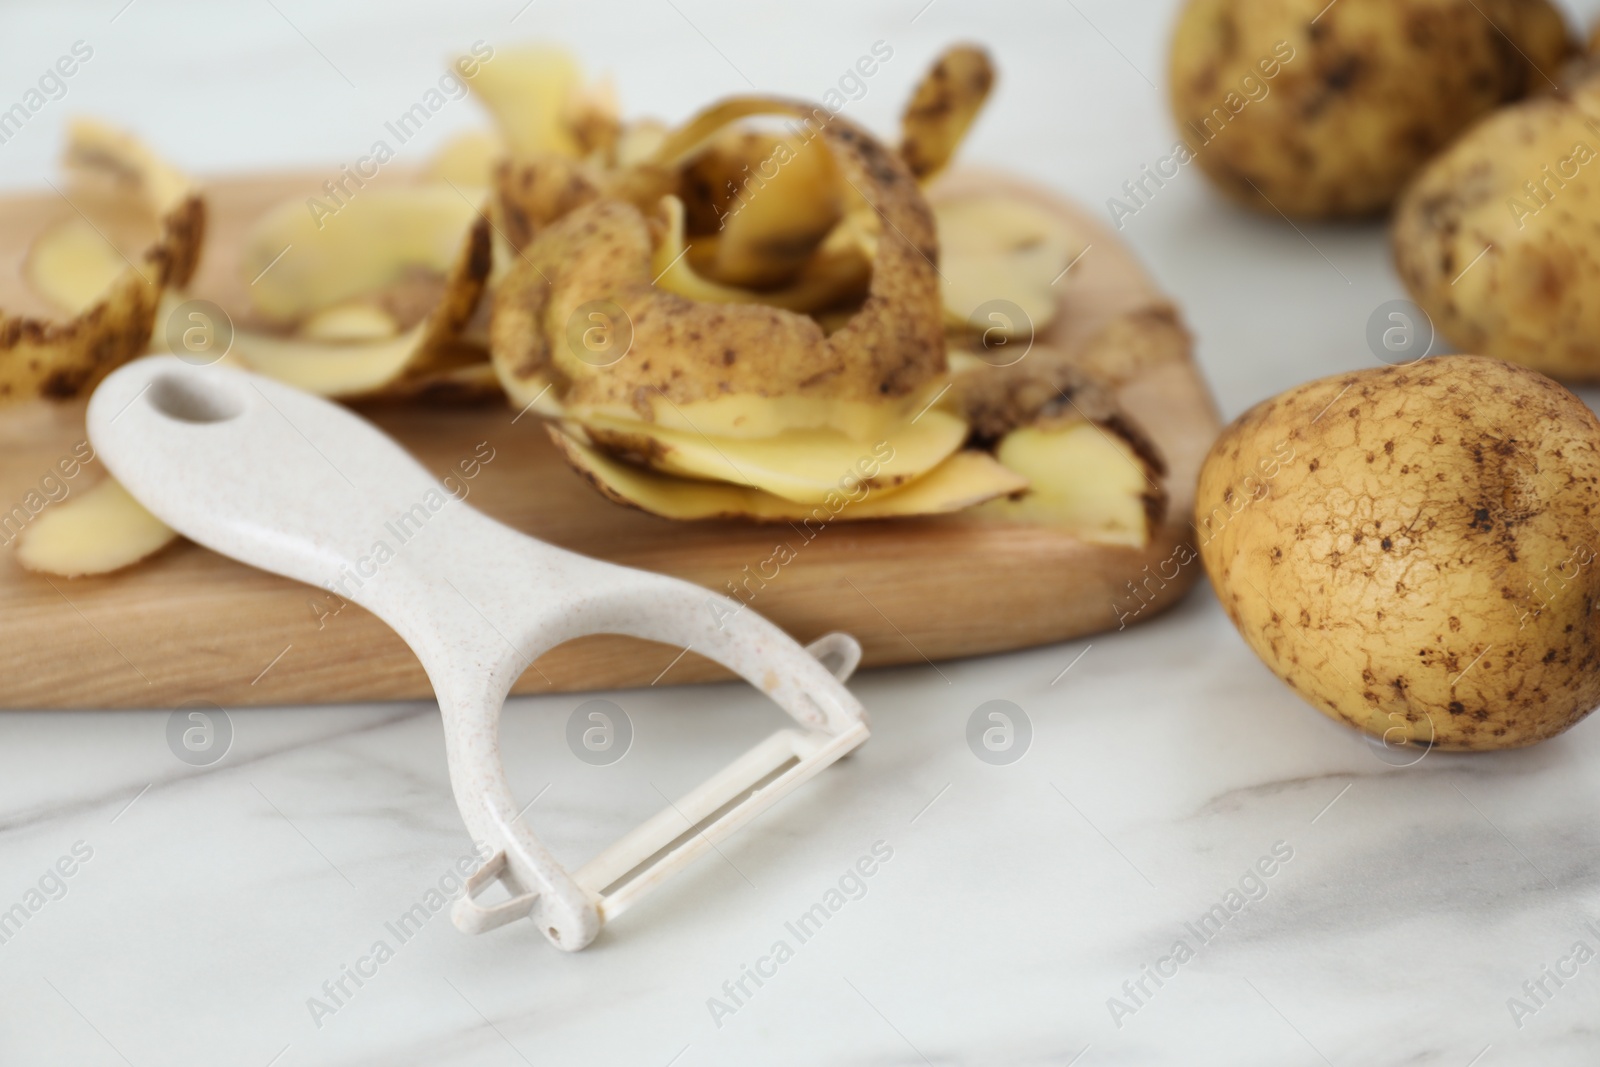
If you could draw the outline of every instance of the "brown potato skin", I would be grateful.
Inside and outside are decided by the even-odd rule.
[[[1179,18],[1168,63],[1170,103],[1179,130],[1200,166],[1229,197],[1258,210],[1306,218],[1357,218],[1384,212],[1420,166],[1476,119],[1506,102],[1555,87],[1562,61],[1573,49],[1561,14],[1546,0],[1339,0],[1330,7],[1327,0],[1190,0]],[[1284,45],[1294,53],[1270,79],[1262,76],[1261,61],[1282,60]],[[1267,90],[1240,87],[1250,75]],[[1228,121],[1205,121],[1219,107]]]
[[[1600,516],[1600,424],[1582,402],[1552,380],[1512,364],[1477,356],[1447,356],[1327,378],[1297,387],[1246,412],[1219,437],[1200,474],[1196,520],[1201,556],[1222,605],[1255,652],[1300,695],[1326,715],[1397,744],[1403,741],[1465,751],[1521,747],[1560,734],[1600,703],[1600,532],[1591,516]]]
[[[830,149],[846,179],[883,219],[866,297],[845,323],[829,335],[812,317],[761,304],[720,304],[690,300],[654,285],[650,219],[630,200],[608,196],[585,203],[538,230],[495,292],[490,331],[492,356],[503,380],[515,382],[546,375],[567,407],[631,409],[644,421],[653,420],[657,400],[679,406],[734,393],[884,403],[909,399],[947,372],[947,361],[937,263],[938,247],[932,210],[903,161],[860,127],[835,115],[817,135]],[[634,340],[626,358],[605,368],[585,365],[566,334],[580,307],[605,300],[624,312]],[[711,107],[672,136],[664,165],[678,165],[674,153],[690,155],[706,136],[749,114],[810,115],[806,104],[762,98],[736,98]]]
[[[1568,381],[1600,381],[1600,300],[1594,296],[1600,265],[1595,239],[1600,230],[1600,127],[1586,116],[1600,114],[1600,78],[1591,77],[1569,92],[1545,95],[1502,110],[1478,124],[1426,167],[1397,204],[1391,235],[1396,267],[1414,299],[1455,347],[1516,362]],[[1524,187],[1534,182],[1537,198]]]

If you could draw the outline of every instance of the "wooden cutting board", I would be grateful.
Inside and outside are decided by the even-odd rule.
[[[618,563],[669,573],[721,592],[764,573],[750,605],[805,643],[832,629],[851,632],[863,643],[866,666],[927,663],[1057,642],[1148,620],[1183,596],[1201,569],[1185,550],[1198,467],[1220,424],[1193,360],[1183,356],[1152,367],[1121,389],[1120,400],[1153,436],[1169,463],[1170,518],[1145,551],[1086,544],[1046,527],[957,516],[829,525],[810,540],[788,525],[670,522],[606,502],[559,459],[533,415],[520,418],[501,401],[461,406],[368,405],[360,409],[441,476],[486,445],[494,455],[469,484],[470,503],[514,527],[558,545]],[[10,552],[0,552],[0,708],[166,708],[197,699],[225,706],[428,698],[432,693],[417,659],[373,616],[322,591],[252,569],[181,541],[147,562],[115,575],[67,580],[26,573]],[[1113,317],[1162,300],[1118,238],[1081,209],[1052,200],[1090,248],[1060,282],[1062,312],[1047,341],[1079,347]],[[551,650],[519,680],[518,693],[682,683],[726,676],[693,653],[625,638],[591,637]],[[37,403],[0,409],[0,515],[27,500],[80,492],[105,474],[97,462],[59,484],[47,475],[84,440],[83,405]],[[272,204],[318,194],[321,173],[208,182],[211,228],[194,292],[232,310],[247,307],[235,253],[244,229]],[[39,310],[19,271],[34,235],[77,210],[56,193],[0,199],[0,306]],[[945,180],[949,194],[1008,180],[968,172]],[[1013,184],[1021,196],[1048,196]]]

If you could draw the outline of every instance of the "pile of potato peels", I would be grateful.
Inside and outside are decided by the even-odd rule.
[[[258,219],[239,254],[251,301],[223,359],[328,397],[439,402],[502,391],[515,408],[539,414],[561,455],[607,498],[669,519],[858,520],[950,513],[1050,525],[1087,542],[1143,547],[1165,513],[1162,460],[1111,396],[1118,382],[1046,343],[1065,273],[1087,247],[1071,213],[1001,186],[942,189],[937,184],[989,94],[995,74],[984,51],[963,45],[947,50],[913,92],[895,148],[826,107],[757,95],[718,102],[677,127],[623,119],[606,88],[587,84],[570,55],[541,46],[500,53],[468,82],[495,119],[495,130],[452,141],[417,181],[360,188],[327,219],[296,198]],[[205,237],[204,193],[126,134],[84,121],[73,127],[65,163],[76,185],[95,182],[150,216],[159,236],[141,253],[116,248],[88,218],[72,218],[42,234],[31,251],[25,276],[64,316],[58,323],[0,315],[0,401],[81,396],[122,361],[172,347],[165,321],[184,301]],[[154,551],[173,537],[110,480],[42,514],[18,543],[23,565],[64,576],[116,570]],[[1183,331],[1159,317],[1118,321],[1118,329]]]

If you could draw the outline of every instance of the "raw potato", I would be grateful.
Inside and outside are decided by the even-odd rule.
[[[108,573],[138,562],[174,541],[178,535],[148,512],[115,479],[107,478],[88,489],[48,508],[20,534],[16,550],[17,561],[30,570],[68,577]]]
[[[1323,713],[1394,743],[1434,744],[1449,750],[1487,750],[1529,745],[1561,733],[1600,703],[1600,633],[1593,614],[1599,601],[1600,425],[1584,404],[1550,379],[1511,364],[1476,356],[1450,356],[1312,381],[1259,405],[1233,423],[1214,446],[1201,473],[1196,517],[1201,554],[1220,601],[1252,648],[1284,680]]]
[[[1513,361],[1562,379],[1600,381],[1600,302],[1592,297],[1600,275],[1590,236],[1600,224],[1600,128],[1590,116],[1600,116],[1600,79],[1591,78],[1568,94],[1544,96],[1502,110],[1480,123],[1427,166],[1396,207],[1392,236],[1396,265],[1410,292],[1441,333],[1460,349]]]
[[[1475,120],[1510,100],[1553,89],[1571,45],[1561,14],[1544,0],[1289,0],[1190,0],[1179,18],[1169,61],[1170,102],[1180,135],[1196,162],[1231,198],[1264,212],[1311,218],[1360,217],[1384,212],[1418,168]],[[1148,179],[1134,178],[1150,195],[1156,192]]]

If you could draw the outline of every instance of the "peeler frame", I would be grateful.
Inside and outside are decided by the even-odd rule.
[[[570,953],[588,945],[603,925],[640,902],[717,845],[866,740],[871,733],[858,705],[811,729],[780,729],[614,842],[575,872],[568,872],[515,814],[508,819],[496,799],[506,787],[497,754],[480,749],[451,761],[451,779],[462,814],[494,851],[467,880],[465,893],[454,902],[450,920],[464,933],[481,934],[524,918],[533,917],[549,943]],[[838,659],[831,676],[842,684],[861,663],[861,645],[844,633],[829,633],[804,648],[815,659]],[[467,721],[445,710],[445,733],[454,754]],[[508,898],[488,905],[480,898],[498,883]]]
[[[860,717],[841,731],[783,729],[775,732],[601,852],[570,876],[554,859],[540,865],[551,882],[570,880],[585,895],[595,915],[596,928],[616,918],[812,777],[863,743],[871,731]],[[490,842],[494,851],[482,867],[466,880],[466,893],[455,902],[451,919],[463,932],[482,933],[533,914],[541,891],[525,887],[508,863],[508,848],[517,848],[517,835],[497,819],[500,836]],[[841,661],[833,674],[841,684],[852,674],[860,659],[860,646],[848,635],[830,633],[805,649],[818,660],[832,655]],[[510,894],[505,901],[486,905],[478,898],[497,882]],[[486,802],[483,791],[469,788],[467,796],[457,796],[463,807]],[[576,949],[553,928],[544,928],[544,935],[561,949]]]

